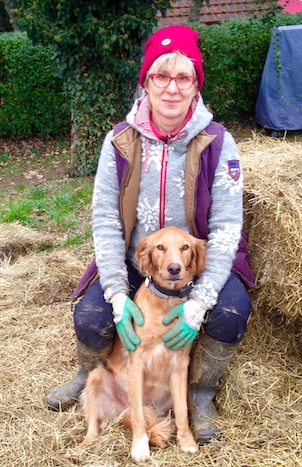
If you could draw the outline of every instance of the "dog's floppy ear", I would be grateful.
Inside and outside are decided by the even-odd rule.
[[[152,263],[151,259],[150,246],[149,238],[145,236],[140,239],[137,245],[134,257],[134,263],[141,275],[146,276],[152,275],[151,274],[151,269]]]
[[[192,260],[192,270],[195,276],[200,276],[206,265],[206,241],[204,240],[199,239],[195,238],[194,245],[194,252]]]

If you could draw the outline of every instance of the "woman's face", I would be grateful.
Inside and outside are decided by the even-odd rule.
[[[175,132],[185,119],[192,102],[192,100],[197,91],[197,86],[195,82],[189,90],[179,90],[175,81],[171,80],[169,84],[166,88],[159,88],[155,86],[151,78],[149,78],[145,87],[149,95],[152,112],[152,118],[154,123],[160,131],[162,126],[173,125],[175,122]],[[174,77],[182,75],[188,75],[193,76],[193,72],[189,68],[187,59],[183,56],[179,56],[172,67],[167,69],[155,70],[152,73],[162,73]]]

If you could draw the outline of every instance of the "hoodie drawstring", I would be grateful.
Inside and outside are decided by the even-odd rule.
[[[163,145],[162,158],[161,164],[160,183],[160,193],[159,216],[159,220],[160,228],[161,228],[165,227],[165,223],[166,203],[166,192],[167,174],[167,170],[169,155],[169,143]]]

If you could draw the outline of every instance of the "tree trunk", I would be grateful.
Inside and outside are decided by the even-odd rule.
[[[199,22],[203,0],[191,0],[190,8],[189,13],[189,22]]]
[[[76,128],[74,118],[74,112],[72,108],[71,113],[71,140],[70,155],[69,176],[71,177],[74,175],[76,167],[76,147],[78,143],[78,140],[76,132]]]
[[[16,32],[19,31],[19,27],[15,24],[13,17],[12,10],[18,7],[16,5],[14,1],[15,0],[3,0],[4,7],[7,14],[9,18],[11,26],[12,26],[14,31]]]

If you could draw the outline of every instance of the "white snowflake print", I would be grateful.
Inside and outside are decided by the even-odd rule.
[[[234,196],[236,194],[240,193],[243,187],[243,178],[241,174],[239,178],[236,182],[230,175],[229,176],[227,164],[224,164],[222,170],[216,174],[216,177],[219,177],[217,181],[216,179],[213,184],[213,187],[220,187],[224,190],[228,190],[230,195],[230,196]]]
[[[94,246],[96,255],[99,260],[103,260],[105,256],[111,255],[113,252],[111,248],[110,250],[110,243],[109,241],[105,241],[101,242],[99,238],[95,237],[94,240]]]
[[[151,206],[147,198],[144,198],[143,202],[139,202],[137,208],[137,216],[138,222],[144,226],[145,232],[153,232],[157,230],[158,226],[159,201],[159,200],[156,201],[154,206]]]
[[[117,271],[117,275],[119,276],[126,281],[128,281],[128,271],[126,267],[122,268],[118,268]]]
[[[159,145],[162,146],[162,143],[156,143],[150,142],[148,145],[148,150],[146,150],[146,145],[144,145],[143,149],[142,160],[144,165],[147,157],[148,159],[147,161],[148,169],[152,163],[156,166],[156,169],[158,173],[161,169],[161,157],[158,155],[161,154],[161,148],[159,148]]]
[[[121,220],[120,219],[118,210],[112,210],[114,211],[110,214],[111,213],[107,213],[106,217],[103,221],[103,225],[107,225],[111,226],[112,225],[116,226],[117,229],[121,230],[122,228]]]
[[[241,234],[241,225],[235,225],[227,223],[224,229],[218,229],[208,242],[208,246],[214,247],[222,253],[227,253],[234,254],[237,250]]]
[[[108,162],[107,166],[110,168],[115,168],[116,166],[116,159],[112,159],[114,160]]]
[[[115,209],[112,209],[112,212],[108,212],[106,213],[106,217],[102,219],[102,225],[105,226],[114,226],[118,229],[121,230],[122,228],[122,226],[119,214],[119,210]]]
[[[217,291],[216,291],[212,282],[205,278],[204,277],[201,284],[197,282],[194,288],[194,294],[205,304],[207,308],[210,308],[216,303],[218,295]]]
[[[185,184],[184,175],[184,171],[182,170],[180,175],[181,176],[174,179],[175,183],[176,186],[178,191],[181,198],[184,198],[185,194]]]

